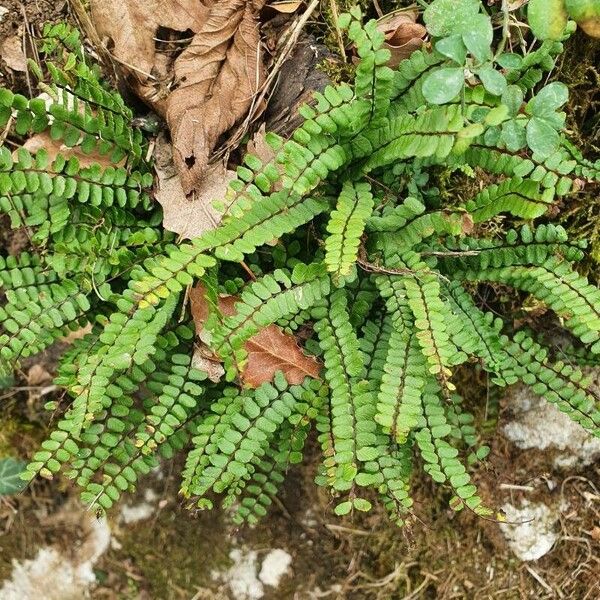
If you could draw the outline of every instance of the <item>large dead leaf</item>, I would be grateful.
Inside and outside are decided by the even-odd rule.
[[[189,196],[185,194],[172,158],[172,149],[164,134],[157,138],[155,149],[155,168],[158,181],[155,192],[155,197],[163,208],[163,227],[168,230],[179,234],[184,238],[193,239],[205,232],[214,229],[220,222],[222,214],[213,207],[213,201],[225,198],[228,184],[236,175],[234,171],[226,169],[221,162],[208,166],[205,177]]]
[[[159,28],[165,28],[180,32],[190,30],[194,32],[199,31],[207,17],[211,0],[100,0],[90,0],[91,18],[99,36],[128,75],[133,88],[140,97],[149,102],[160,112],[164,111],[164,102],[171,63],[168,55],[156,55],[156,41]]]
[[[221,135],[229,129],[246,114],[264,78],[264,70],[260,53],[260,40],[257,15],[265,0],[222,0],[211,7],[208,17],[189,45],[175,61],[175,82],[178,86],[167,98],[167,121],[170,128],[174,151],[173,158],[180,175],[184,192],[188,194],[203,180],[210,155]]]
[[[206,194],[200,187],[214,177],[219,185],[225,178],[207,170],[209,158],[221,136],[246,115],[264,79],[264,69],[260,53],[261,44],[257,17],[266,0],[144,0],[91,0],[91,16],[100,38],[104,40],[130,80],[136,93],[167,119],[173,145],[173,160],[180,177],[182,191],[197,205]],[[191,30],[195,35],[178,57],[176,52],[185,45],[177,43],[157,52],[157,44],[165,45],[158,37],[169,37],[169,30],[180,32]],[[179,190],[170,190],[164,193],[173,198]]]
[[[262,330],[247,341],[245,347],[248,353],[248,360],[241,377],[244,384],[255,388],[266,382],[272,381],[276,371],[283,371],[289,384],[300,384],[306,376],[318,378],[321,364],[314,358],[304,354],[293,336],[286,334],[276,325],[271,325]],[[214,355],[208,359],[206,353],[208,347],[205,343],[207,339],[204,325],[209,315],[209,308],[205,296],[205,289],[201,284],[190,290],[190,296],[191,309],[200,343],[201,351],[195,354],[195,360],[208,360],[219,362],[219,358]],[[224,316],[235,314],[235,304],[239,299],[234,296],[221,296],[218,301],[219,309]]]

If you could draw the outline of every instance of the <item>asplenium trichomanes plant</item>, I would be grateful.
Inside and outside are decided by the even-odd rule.
[[[1,315],[0,354],[7,369],[86,323],[93,329],[65,352],[56,381],[68,398],[48,406],[62,415],[23,475],[51,477],[63,469],[80,485],[84,501],[107,510],[164,456],[186,449],[181,491],[191,506],[210,507],[219,493],[238,521],[255,521],[271,502],[289,466],[301,461],[306,439],[312,427],[324,453],[316,482],[331,489],[338,514],[369,509],[376,493],[398,524],[411,512],[410,480],[413,464],[419,464],[435,481],[453,491],[451,507],[488,515],[464,465],[487,454],[452,379],[458,366],[469,361],[501,386],[523,381],[591,432],[599,434],[598,398],[578,368],[556,361],[528,333],[479,308],[472,292],[480,281],[503,284],[528,293],[555,311],[588,351],[572,350],[584,358],[600,354],[600,291],[575,272],[571,264],[582,257],[582,244],[569,242],[562,227],[537,222],[556,198],[570,194],[576,180],[600,180],[599,166],[583,159],[562,134],[566,88],[559,83],[538,85],[562,49],[561,42],[545,42],[524,57],[492,50],[492,26],[480,3],[436,0],[425,13],[434,49],[416,52],[393,72],[374,21],[362,26],[358,11],[341,19],[360,57],[354,84],[331,86],[301,110],[304,122],[287,141],[271,135],[277,158],[267,165],[248,154],[222,205],[225,215],[219,228],[182,244],[160,228],[160,210],[151,199],[151,174],[142,133],[132,126],[132,114],[117,93],[106,89],[88,65],[75,32],[60,26],[47,29],[44,46],[51,83],[42,85],[51,100],[31,99],[5,91],[0,92],[0,119],[14,138],[45,130],[64,144],[126,160],[122,167],[84,167],[74,157],[49,160],[46,152],[0,150],[0,205],[16,227],[26,224],[33,231],[30,252],[2,259],[1,278],[6,299]],[[323,361],[322,378],[290,387],[282,375],[256,389],[243,389],[238,376],[246,362],[245,341],[274,322],[290,330],[309,324],[315,336],[305,346]],[[185,300],[187,287],[201,281],[214,312],[207,322],[212,350],[224,361],[225,379],[215,384],[192,365],[194,330]],[[444,197],[431,181],[438,171],[463,171],[482,182],[473,197]],[[493,237],[482,225],[504,213],[520,227]],[[216,310],[218,293],[239,293],[236,315],[224,317]],[[256,281],[243,279],[242,260],[255,271]]]

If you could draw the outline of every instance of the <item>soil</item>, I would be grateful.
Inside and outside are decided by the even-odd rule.
[[[32,41],[41,38],[43,24],[62,21],[71,20],[67,0],[32,0],[28,1],[14,0],[0,0],[0,7],[7,9],[0,18],[0,43],[14,36],[18,36],[22,41],[22,45],[28,58],[33,58],[32,47]],[[10,87],[14,89],[27,89],[31,84],[22,72],[16,72],[8,67],[0,51],[0,85]]]
[[[553,470],[553,452],[520,451],[500,434],[503,423],[510,417],[510,395],[500,403],[499,426],[491,440],[492,454],[474,477],[487,504],[498,507],[507,502],[517,506],[524,500],[562,507],[557,542],[548,554],[536,562],[522,563],[511,552],[497,524],[465,512],[456,514],[449,509],[439,487],[420,477],[414,480],[415,514],[405,529],[395,528],[381,511],[340,520],[332,515],[332,500],[312,483],[318,459],[316,448],[307,464],[290,472],[278,503],[256,528],[234,528],[220,512],[192,512],[182,507],[177,496],[179,465],[177,461],[164,463],[160,472],[148,476],[135,496],[126,498],[108,515],[114,543],[95,565],[97,584],[90,597],[111,599],[177,599],[202,598],[234,600],[223,578],[231,564],[231,549],[256,550],[259,559],[277,547],[292,555],[291,572],[275,591],[264,585],[265,600],[328,598],[358,600],[426,598],[436,599],[545,598],[592,599],[600,594],[597,574],[600,563],[600,465],[593,465],[578,473],[563,474]],[[63,507],[75,501],[76,492],[63,481],[38,482],[18,498],[4,499],[0,505],[0,582],[12,574],[12,561],[33,558],[41,547],[52,545],[68,556],[81,544],[82,531],[72,517],[65,519]],[[22,404],[13,404],[11,447],[24,456],[43,429],[30,421],[26,435],[19,423]],[[147,518],[128,524],[121,521],[122,506],[142,503],[152,489],[153,509]]]

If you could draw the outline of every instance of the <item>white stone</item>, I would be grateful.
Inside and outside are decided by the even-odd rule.
[[[559,516],[558,511],[551,508],[544,504],[535,504],[524,500],[519,508],[507,503],[502,508],[507,517],[507,522],[499,525],[511,549],[521,561],[530,561],[539,559],[550,551],[559,536],[556,527]]]
[[[240,549],[234,549],[230,552],[229,557],[234,563],[226,573],[224,579],[228,585],[235,600],[260,600],[264,594],[264,589],[262,583],[257,577],[257,552],[253,550],[246,552]]]
[[[268,552],[260,565],[257,551],[241,547],[230,550],[229,557],[234,564],[225,572],[211,572],[211,579],[215,581],[221,581],[228,586],[233,600],[260,600],[264,595],[264,584],[274,588],[278,587],[283,577],[290,572],[292,556],[283,549],[273,549]]]
[[[144,493],[144,501],[134,505],[122,505],[120,513],[120,521],[128,525],[150,518],[156,510],[155,503],[158,498],[158,496],[155,491],[150,488],[147,488]]]
[[[265,584],[277,588],[282,577],[289,573],[292,560],[291,555],[284,550],[280,549],[273,549],[264,558],[259,575],[259,579]]]
[[[521,449],[556,449],[560,453],[555,457],[554,464],[556,468],[572,468],[589,465],[600,457],[600,440],[586,432],[582,427],[545,400],[535,395],[527,387],[517,387],[510,396],[510,407],[514,413],[514,419],[502,427],[505,436]]]
[[[22,561],[13,561],[13,570],[11,578],[4,583],[0,590],[0,600],[79,600],[87,595],[88,589],[96,580],[93,568],[100,557],[109,547],[111,536],[110,529],[105,519],[96,519],[92,517],[89,521],[89,531],[74,560],[61,554],[56,548],[50,547],[40,548],[35,558]]]

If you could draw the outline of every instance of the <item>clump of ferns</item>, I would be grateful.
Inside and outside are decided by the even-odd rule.
[[[25,479],[65,472],[80,485],[85,502],[107,510],[164,456],[186,452],[180,492],[192,507],[210,508],[218,495],[237,521],[255,522],[272,502],[290,466],[302,461],[305,443],[312,430],[324,454],[316,482],[331,489],[338,515],[370,509],[373,493],[379,496],[394,521],[400,524],[412,509],[410,478],[415,464],[452,493],[451,507],[467,508],[487,518],[493,512],[484,505],[466,467],[486,455],[473,419],[454,383],[455,370],[470,361],[488,373],[492,383],[503,387],[521,380],[596,436],[600,426],[599,398],[580,369],[570,362],[553,360],[531,335],[479,306],[470,291],[481,282],[505,285],[533,296],[557,314],[580,344],[571,354],[594,364],[600,349],[600,291],[574,270],[586,244],[570,241],[563,227],[539,222],[556,198],[568,196],[578,179],[600,180],[600,166],[585,160],[561,133],[566,90],[559,83],[539,84],[562,50],[561,42],[544,43],[521,60],[476,47],[480,58],[454,44],[459,56],[448,56],[446,38],[434,39],[434,49],[416,52],[393,72],[373,21],[362,26],[357,12],[341,20],[360,55],[354,85],[331,86],[301,110],[304,121],[288,141],[269,135],[277,157],[267,164],[248,154],[221,206],[225,216],[217,229],[180,244],[160,228],[160,211],[151,199],[151,178],[143,136],[131,123],[132,115],[116,92],[105,89],[87,63],[75,32],[59,26],[47,30],[49,83],[50,104],[1,91],[2,118],[20,136],[45,129],[69,146],[110,153],[125,166],[83,168],[76,159],[0,149],[0,208],[11,215],[15,228],[23,223],[35,229],[34,249],[19,256],[3,258],[0,273],[7,301],[0,311],[0,355],[7,369],[71,331],[88,324],[92,330],[65,351],[56,381],[70,398],[60,419],[27,468]],[[314,331],[304,348],[323,362],[321,378],[290,386],[282,373],[256,389],[242,386],[240,376],[247,362],[246,341],[271,324]],[[223,361],[225,376],[215,383],[193,365],[194,331],[185,299],[187,288],[201,281],[212,311],[205,325],[209,347]],[[446,201],[429,181],[429,173],[440,167],[487,173],[494,180],[472,196]],[[451,98],[440,98],[433,83],[465,71],[461,59],[470,65],[469,78]],[[521,224],[502,235],[479,236],[481,225],[503,213]],[[218,294],[238,294],[237,313],[227,317],[218,312]],[[240,263],[251,267],[256,278],[249,281]]]

